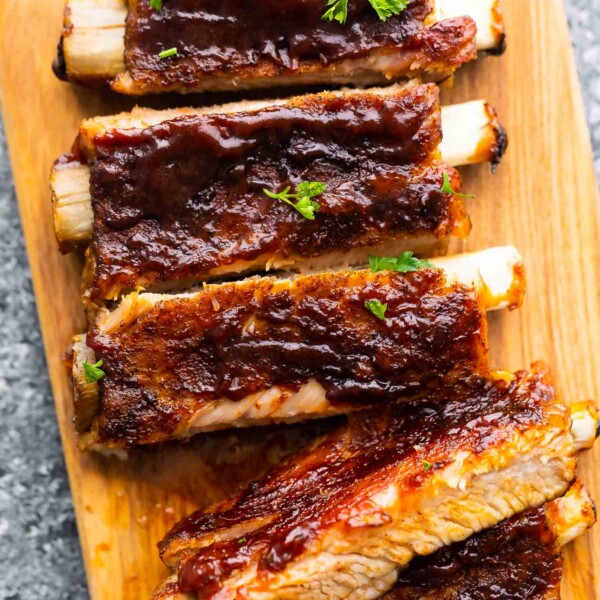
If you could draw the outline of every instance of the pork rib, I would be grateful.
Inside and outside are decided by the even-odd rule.
[[[376,598],[393,587],[399,573],[416,555],[426,556],[453,542],[459,542],[522,511],[537,507],[565,493],[574,476],[576,446],[572,435],[569,409],[557,400],[546,368],[538,363],[530,371],[482,378],[477,376],[429,391],[415,403],[351,414],[347,423],[227,501],[191,515],[175,526],[160,545],[162,559],[178,576],[156,592],[155,599],[178,598],[177,593],[195,593],[201,600],[237,598],[272,600],[343,598],[350,599]]]
[[[287,279],[259,278],[204,287],[201,291],[176,295],[135,293],[124,298],[115,310],[100,310],[87,336],[80,336],[75,342],[73,368],[77,424],[82,448],[115,449],[188,437],[197,432],[327,416],[416,394],[421,388],[458,379],[466,373],[487,371],[486,309],[519,305],[524,289],[523,265],[515,248],[499,248],[434,261],[442,269],[425,269],[405,274],[393,272],[345,271]],[[87,384],[83,362],[92,364],[101,358],[106,375],[97,383]],[[387,306],[384,321],[370,312],[365,303],[376,299]]]
[[[497,8],[497,0],[412,0],[408,9],[382,23],[366,0],[350,2],[348,24],[325,22],[320,18],[326,8],[324,0],[288,0],[284,6],[274,1],[229,3],[204,0],[171,0],[155,11],[146,0],[67,0],[63,32],[54,69],[59,77],[86,84],[109,83],[116,91],[135,95],[168,91],[185,92],[212,90],[230,90],[291,85],[352,83],[366,85],[401,77],[413,77],[422,73],[436,81],[448,76],[460,65],[476,58],[478,50],[493,53],[501,52],[504,44],[503,22]],[[159,57],[162,50],[177,48],[177,54],[166,59]]]
[[[454,164],[499,159],[505,147],[505,135],[492,108],[481,102],[449,107],[440,114],[437,87],[419,85],[378,90],[321,94],[282,101],[215,107],[202,113],[191,110],[149,111],[86,120],[81,128],[77,155],[64,156],[54,167],[52,181],[56,233],[64,249],[92,239],[86,267],[86,296],[94,301],[111,299],[138,286],[177,289],[192,282],[244,273],[275,269],[322,270],[363,263],[368,254],[396,255],[405,250],[428,252],[452,236],[465,237],[471,228],[462,199],[441,191],[444,172],[449,174],[455,191],[461,186],[457,172],[443,159],[447,155]],[[310,179],[327,184],[327,191],[317,198],[320,208],[314,220],[308,220],[284,202],[266,197],[263,189],[277,191]],[[441,161],[438,147],[442,134],[440,117],[445,121]]]
[[[595,509],[592,501],[580,482],[576,481],[564,496],[541,507],[516,515],[494,527],[474,535],[463,542],[440,549],[434,554],[414,559],[407,569],[401,572],[395,586],[381,600],[431,600],[448,599],[491,600],[503,598],[514,600],[560,600],[560,588],[562,573],[562,559],[560,548],[585,532],[595,521]]]

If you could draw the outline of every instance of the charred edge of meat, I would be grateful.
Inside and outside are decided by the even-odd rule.
[[[57,54],[52,64],[52,69],[56,77],[62,81],[67,82],[69,79],[67,71],[67,66],[64,51],[64,36],[61,37],[57,46]]]

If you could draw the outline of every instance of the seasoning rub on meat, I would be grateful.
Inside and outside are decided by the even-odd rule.
[[[52,181],[56,234],[63,249],[88,244],[85,295],[93,301],[112,299],[139,286],[154,289],[179,289],[190,283],[263,270],[322,270],[364,263],[368,254],[397,255],[404,251],[428,252],[452,236],[465,237],[471,228],[463,200],[459,195],[460,177],[451,165],[500,160],[507,139],[493,109],[481,101],[439,109],[438,88],[432,84],[363,91],[349,91],[312,95],[285,100],[234,105],[198,110],[139,111],[83,121],[75,154],[66,155],[54,165]],[[309,182],[318,182],[322,189],[310,200],[315,211],[309,215],[272,196],[288,188],[293,193]],[[442,188],[446,176],[451,189]]]
[[[242,281],[207,286],[196,292],[176,295],[135,293],[125,297],[114,310],[100,309],[87,335],[76,338],[73,368],[76,419],[82,448],[114,450],[191,436],[196,432],[322,417],[409,398],[429,387],[451,383],[469,374],[487,372],[486,310],[520,305],[524,288],[523,266],[516,249],[508,247],[434,260],[436,267],[409,272],[358,270],[303,276],[294,279],[252,278]],[[103,376],[90,383],[86,368],[100,360]]]
[[[564,494],[574,479],[577,446],[571,432],[571,411],[557,399],[546,367],[536,363],[529,372],[470,378],[430,390],[414,404],[392,406],[351,414],[347,423],[223,503],[192,514],[175,526],[160,545],[162,560],[176,574],[157,590],[154,600],[211,599],[284,600],[345,598],[351,600],[379,597],[394,586],[399,575],[415,557],[429,555],[449,544],[459,542],[518,513],[535,508]]]
[[[346,24],[322,18],[328,7],[327,0],[287,0],[284,4],[273,0],[225,2],[216,0],[67,0],[63,32],[54,69],[58,77],[86,84],[109,83],[114,90],[127,94],[142,94],[175,91],[233,90],[291,85],[352,83],[363,85],[380,83],[394,78],[424,75],[433,80],[440,80],[452,74],[457,67],[476,58],[478,52],[500,53],[504,46],[504,31],[496,0],[411,0],[405,9],[383,21],[367,0],[338,1],[342,6],[347,4],[347,15],[333,10],[340,21],[346,16]]]

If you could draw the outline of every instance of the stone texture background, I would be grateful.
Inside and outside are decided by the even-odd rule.
[[[0,125],[0,458],[0,600],[18,600],[27,597],[49,600],[76,600],[88,597],[72,508],[38,324],[35,304],[3,132]],[[594,148],[596,171],[600,178],[600,0],[566,0],[569,21]]]

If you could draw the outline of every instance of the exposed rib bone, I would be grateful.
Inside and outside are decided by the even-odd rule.
[[[476,42],[478,51],[490,51],[499,50],[503,47],[505,35],[501,16],[498,9],[499,0],[436,0],[435,13],[435,20],[439,22],[445,19],[468,15],[477,23],[477,33]]]

